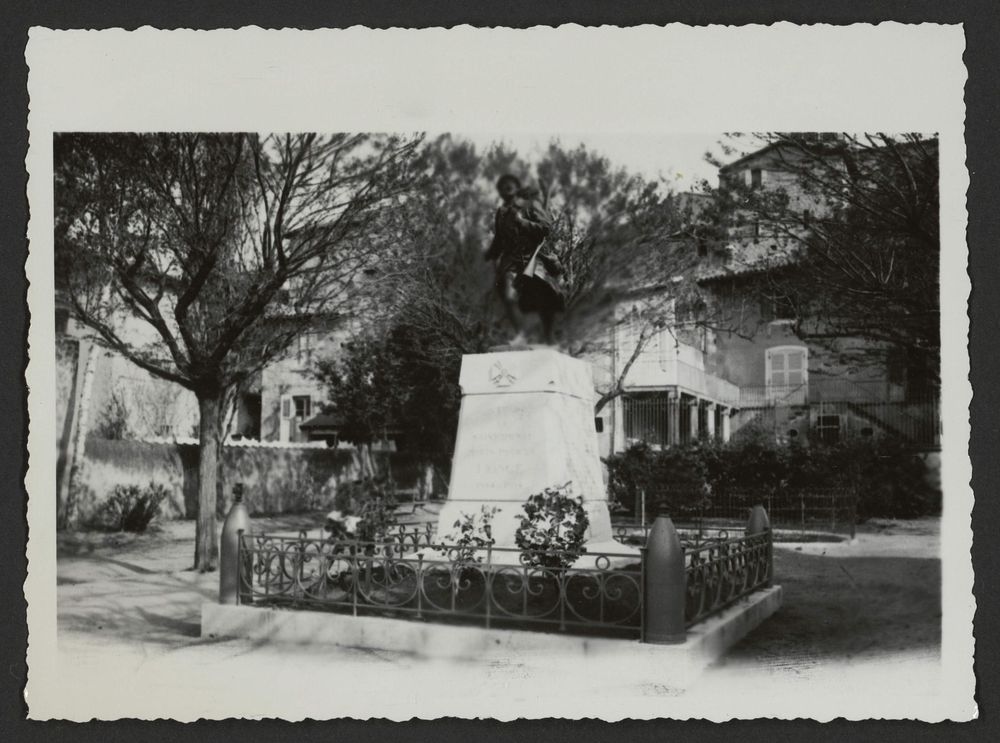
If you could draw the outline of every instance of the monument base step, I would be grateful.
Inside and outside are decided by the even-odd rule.
[[[358,617],[318,611],[273,609],[206,603],[202,606],[201,636],[207,638],[242,638],[277,643],[336,646],[398,652],[424,658],[462,660],[488,665],[499,660],[527,665],[580,662],[593,670],[592,661],[599,656],[604,664],[598,667],[605,672],[619,670],[637,683],[659,683],[681,688],[688,687],[707,666],[722,657],[726,651],[780,608],[783,594],[779,585],[752,593],[722,612],[691,627],[684,643],[672,645],[645,644],[636,640],[587,637],[562,633],[490,629],[381,617]]]

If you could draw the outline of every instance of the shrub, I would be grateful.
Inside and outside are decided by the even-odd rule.
[[[926,465],[904,442],[893,438],[853,439],[830,445],[794,443],[782,446],[766,435],[752,433],[727,443],[701,442],[658,451],[642,444],[607,459],[610,496],[628,510],[634,509],[640,489],[646,491],[647,499],[674,514],[709,504],[712,495],[737,494],[741,491],[781,493],[821,488],[852,488],[858,494],[858,515],[861,520],[872,517],[911,518],[935,512],[940,506],[940,494],[926,483]]]
[[[530,496],[523,506],[524,514],[516,516],[521,523],[515,533],[515,542],[524,552],[523,560],[530,565],[558,568],[571,566],[585,551],[584,540],[589,524],[589,519],[583,506],[583,497],[571,497],[570,482],[562,486],[547,488],[541,493]]]
[[[645,491],[648,503],[659,509],[676,512],[698,507],[702,503],[714,469],[718,467],[717,457],[712,444],[700,443],[685,447],[673,447],[659,451],[654,450],[644,443],[634,445],[623,453],[605,460],[609,476],[609,496],[625,510],[633,510],[639,501],[639,491]]]
[[[928,484],[926,466],[922,459],[896,439],[884,438],[865,446],[844,447],[840,454],[842,458],[841,468],[849,471],[857,484],[858,502],[858,515],[860,520],[877,517],[886,518],[913,518],[940,512],[940,492]]]
[[[97,437],[112,440],[123,440],[131,437],[130,414],[124,396],[119,390],[113,390],[104,408],[101,413],[94,430]]]
[[[482,563],[481,550],[494,544],[491,528],[491,522],[499,508],[482,505],[479,514],[469,514],[462,512],[461,517],[454,522],[452,532],[442,538],[443,547],[439,548],[439,552],[452,553],[455,562],[467,562]]]
[[[345,517],[354,516],[359,517],[354,537],[361,541],[376,541],[385,535],[396,522],[395,510],[397,503],[385,479],[375,480],[370,478],[339,486],[334,501],[335,509]]]
[[[140,533],[144,532],[152,520],[159,512],[161,503],[168,495],[168,489],[161,484],[151,483],[145,488],[134,485],[119,485],[115,487],[110,497],[103,507],[100,520],[104,526],[120,531]]]

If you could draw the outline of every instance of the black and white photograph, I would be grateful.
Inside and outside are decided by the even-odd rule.
[[[503,34],[484,58],[523,53],[512,69],[457,72],[450,100],[416,97],[386,116],[382,104],[417,71],[357,102],[378,115],[342,114],[319,126],[308,99],[238,100],[216,117],[171,115],[73,115],[74,95],[48,120],[42,95],[31,135],[31,401],[48,419],[30,432],[29,505],[29,587],[37,591],[28,617],[54,640],[30,671],[28,714],[45,718],[417,717],[921,717],[964,720],[976,714],[972,693],[967,380],[964,200],[960,109],[917,103],[918,116],[751,117],[703,111],[700,124],[616,125],[613,95],[572,105],[603,110],[592,121],[539,114],[537,100],[561,107],[561,77],[523,74],[558,45],[629,44],[629,37],[583,29]],[[329,37],[331,59],[377,51],[393,37],[356,29]],[[482,48],[490,29],[408,35],[405,45]],[[658,39],[692,43],[666,28],[635,33],[636,55],[658,55]],[[801,29],[758,29],[752,44],[802,43]],[[36,32],[36,55],[50,55],[65,35]],[[700,29],[704,43],[724,47],[738,30]],[[685,83],[667,81],[662,110],[680,105]],[[358,94],[361,84],[321,78],[316,88]],[[440,73],[445,55],[430,51],[415,66]],[[941,58],[962,55],[949,33],[939,33]],[[859,94],[865,114],[893,102]],[[277,108],[265,117],[238,114],[257,105]],[[139,52],[128,38],[115,65]],[[595,91],[618,85],[608,69]],[[206,82],[188,105],[214,94]],[[81,60],[102,47],[87,38]],[[323,101],[335,113],[354,100]]]

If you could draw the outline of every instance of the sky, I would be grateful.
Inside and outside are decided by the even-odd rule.
[[[471,140],[482,148],[500,139],[529,159],[536,159],[552,139],[557,139],[565,146],[574,147],[581,143],[607,156],[613,163],[651,179],[664,177],[675,191],[691,191],[700,180],[706,179],[713,185],[717,185],[717,170],[705,161],[705,153],[709,150],[722,157],[718,142],[724,136],[720,133],[576,133],[538,134],[514,132],[510,133],[455,133]],[[721,158],[726,162],[737,158],[730,156]]]

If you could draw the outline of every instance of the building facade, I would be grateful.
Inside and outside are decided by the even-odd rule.
[[[719,169],[720,188],[779,190],[787,197],[787,208],[800,217],[795,226],[769,223],[737,210],[726,228],[723,250],[707,251],[698,236],[673,236],[698,255],[697,281],[704,304],[697,309],[677,307],[667,314],[669,326],[652,333],[643,321],[643,298],[621,304],[614,330],[613,351],[597,377],[607,380],[630,365],[624,379],[623,394],[597,417],[604,453],[619,452],[638,440],[654,446],[669,446],[707,437],[722,440],[760,429],[781,441],[834,443],[852,437],[895,436],[918,450],[931,451],[940,447],[939,390],[910,374],[905,351],[856,336],[818,341],[802,339],[822,335],[816,318],[804,317],[766,278],[776,272],[794,272],[809,219],[827,217],[832,207],[802,186],[794,155],[772,144]],[[640,338],[645,338],[640,353],[633,354]],[[811,322],[811,333],[799,332]],[[655,291],[670,292],[669,285]]]

